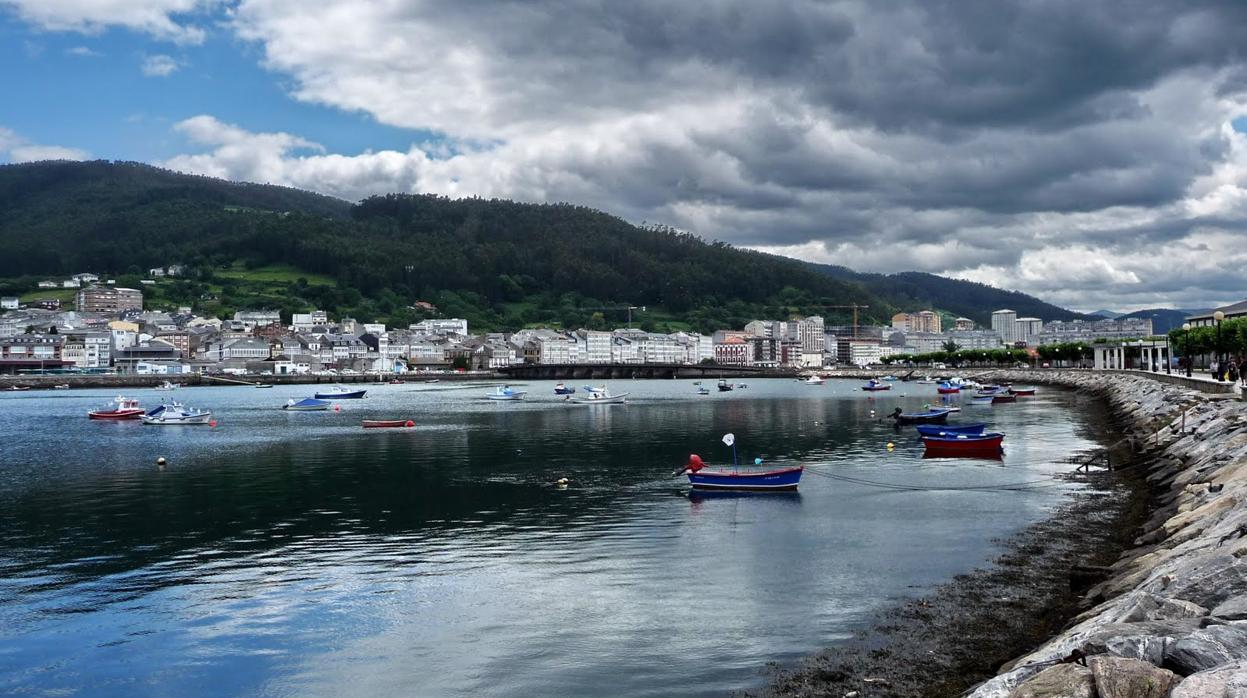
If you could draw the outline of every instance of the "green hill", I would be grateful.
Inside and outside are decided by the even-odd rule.
[[[602,212],[567,204],[534,205],[508,201],[401,195],[374,197],[357,204],[283,187],[237,183],[170,172],[139,163],[34,163],[0,167],[0,273],[7,291],[26,293],[38,277],[92,271],[132,282],[148,268],[182,262],[192,271],[187,278],[144,288],[157,305],[191,304],[206,312],[227,315],[237,308],[264,304],[290,313],[316,306],[363,320],[383,320],[399,326],[420,316],[411,306],[418,300],[434,302],[443,315],[467,317],[476,329],[513,329],[530,324],[600,327],[620,325],[623,305],[646,306],[636,320],[660,329],[739,327],[752,318],[817,312],[837,323],[849,315],[824,312],[821,305],[859,303],[872,306],[866,319],[884,320],[896,309],[857,284],[825,275],[798,261],[738,249],[663,227],[638,227]]]
[[[1003,290],[981,283],[948,278],[921,272],[907,272],[891,274],[861,273],[840,266],[812,264],[819,272],[834,278],[859,284],[873,294],[893,305],[912,312],[921,309],[935,309],[972,319],[981,326],[990,326],[990,313],[999,309],[1015,310],[1019,317],[1037,317],[1045,321],[1072,319],[1099,319],[1047,303],[1037,298],[1020,292]]]

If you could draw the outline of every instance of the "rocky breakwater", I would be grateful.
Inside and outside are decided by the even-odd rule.
[[[1060,384],[1100,394],[1119,413],[1140,457],[1136,467],[1144,468],[1154,499],[1152,514],[1131,548],[1109,569],[1107,577],[1087,592],[1084,611],[1056,636],[1036,650],[1005,665],[998,675],[967,693],[974,698],[1084,697],[1115,698],[1135,697],[1208,698],[1247,696],[1247,527],[1247,403],[1138,377],[1078,372],[1027,372],[989,374],[991,379]]]

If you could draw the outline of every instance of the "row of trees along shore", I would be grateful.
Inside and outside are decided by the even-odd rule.
[[[1177,328],[1169,332],[1170,342],[1176,356],[1200,357],[1205,363],[1220,355],[1229,358],[1238,358],[1247,355],[1247,318],[1222,321],[1219,334],[1217,325],[1194,327],[1188,330]]]

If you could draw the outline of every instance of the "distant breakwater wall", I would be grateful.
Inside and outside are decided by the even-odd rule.
[[[1022,698],[1043,696],[1212,698],[1247,695],[1247,516],[1247,404],[1228,395],[1212,395],[1172,382],[1162,382],[1143,374],[1051,370],[977,372],[976,379],[1066,386],[1101,397],[1119,417],[1154,497],[1151,515],[1131,547],[1088,592],[1083,602],[1089,607],[1061,632],[1034,651],[1003,666],[1000,673],[967,694],[973,698]]]

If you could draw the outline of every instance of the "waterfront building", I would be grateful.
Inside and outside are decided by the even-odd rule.
[[[903,348],[906,353],[915,354],[924,354],[942,351],[945,343],[949,340],[949,335],[920,332],[911,332],[903,335],[904,341]]]
[[[76,295],[76,309],[81,312],[120,313],[131,310],[141,311],[143,307],[143,296],[141,291],[127,288],[92,285],[78,291]]]
[[[571,363],[590,364],[606,364],[611,362],[611,353],[613,344],[611,332],[581,329],[569,335]]]
[[[885,354],[884,347],[878,339],[856,338],[846,338],[837,339],[837,359],[839,363],[861,366],[865,366],[879,363]]]
[[[1098,339],[1112,340],[1135,339],[1148,337],[1153,334],[1152,318],[1124,318],[1126,319],[1086,321],[1082,320],[1048,322],[1044,325],[1043,330],[1036,339],[1038,345],[1079,342],[1093,342]]]
[[[975,330],[976,324],[971,318],[959,317],[954,320],[953,331],[970,331]]]
[[[998,334],[1004,344],[1010,346],[1017,341],[1017,316],[1015,311],[1008,309],[1003,309],[992,312],[991,316],[991,329]]]
[[[1210,326],[1215,326],[1214,313],[1219,311],[1225,314],[1223,320],[1239,319],[1247,317],[1247,299],[1236,303],[1216,308],[1211,311],[1194,315],[1186,318],[1186,322],[1189,322],[1193,327]]]
[[[817,353],[821,355],[825,346],[825,320],[820,316],[809,316],[796,321],[798,329],[798,337],[801,342],[803,353]],[[818,362],[821,367],[821,357]]]
[[[959,349],[993,349],[1000,348],[1003,342],[999,334],[990,330],[968,330],[966,331],[955,331],[948,333],[948,338],[956,344]]]
[[[64,342],[64,337],[54,334],[19,334],[0,339],[0,373],[16,373],[20,371],[61,368],[68,364],[62,359],[62,349]]]
[[[743,338],[734,334],[725,338],[721,341],[716,341],[713,345],[713,358],[717,364],[732,366],[745,366],[749,364],[751,356],[751,345]]]

